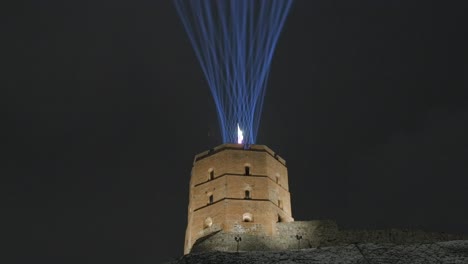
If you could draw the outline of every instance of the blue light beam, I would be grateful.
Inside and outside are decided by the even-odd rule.
[[[271,62],[278,39],[292,4],[293,0],[174,0],[175,6],[191,42],[214,99],[224,143],[237,143],[237,136],[238,126],[242,129],[244,136],[243,144],[254,144],[256,140]]]

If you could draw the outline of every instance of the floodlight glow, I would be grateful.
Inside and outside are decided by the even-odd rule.
[[[205,76],[215,102],[224,143],[230,143],[239,142],[236,133],[236,125],[243,128],[243,144],[254,144],[256,140],[267,82],[272,58],[280,33],[292,4],[293,0],[174,0],[175,6],[192,44]]]
[[[240,128],[238,123],[237,128],[237,142],[238,144],[242,144],[243,142],[243,132]]]

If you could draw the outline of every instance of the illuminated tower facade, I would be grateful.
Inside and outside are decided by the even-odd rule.
[[[188,222],[185,241],[184,253],[188,254],[197,240],[221,230],[226,233],[266,236],[276,236],[276,222],[293,222],[286,164],[285,160],[280,157],[267,147],[263,145],[251,145],[247,148],[240,144],[224,144],[215,148],[196,155],[194,161],[191,175],[188,214]]]

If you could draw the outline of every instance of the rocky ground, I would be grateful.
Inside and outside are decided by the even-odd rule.
[[[425,243],[404,245],[388,244],[375,244],[371,243],[363,244],[353,244],[341,246],[317,248],[289,251],[267,252],[214,252],[196,253],[187,255],[167,264],[187,264],[210,263],[222,263],[231,264],[250,263],[255,264],[266,263],[291,264],[295,263],[352,264],[468,264],[468,240],[462,240],[458,241],[452,241],[432,243]]]

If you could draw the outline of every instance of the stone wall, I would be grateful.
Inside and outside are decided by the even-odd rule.
[[[420,230],[396,229],[386,229],[384,230],[341,230],[338,234],[337,241],[340,244],[365,243],[386,243],[401,244],[424,243],[443,241],[458,240],[468,239],[465,235],[459,235],[434,232],[428,232]]]
[[[237,264],[244,263],[254,264],[275,263],[286,263],[293,264],[298,263],[345,264],[442,264],[464,264],[468,263],[468,241],[453,241],[430,243],[421,243],[400,245],[396,244],[375,244],[371,243],[363,244],[352,244],[343,246],[325,247],[309,249],[268,252],[263,251],[243,252],[236,253],[230,252],[211,252],[195,253],[183,256],[184,257],[167,264],[186,264],[209,263]]]
[[[196,241],[192,248],[191,253],[201,252],[216,251],[234,252],[237,251],[237,243],[235,239],[236,235],[231,233],[227,233],[223,231],[218,231]],[[268,251],[275,250],[275,247],[273,241],[270,236],[260,235],[253,235],[249,233],[238,235],[242,239],[239,243],[239,251]]]
[[[242,241],[239,242],[239,250],[246,251],[266,251],[291,250],[301,248],[309,248],[328,245],[337,243],[338,236],[338,231],[336,223],[332,221],[299,221],[287,223],[276,223],[276,236],[257,235],[250,233],[229,233],[221,231],[212,234],[205,238],[201,239],[194,244],[191,252],[220,251],[236,251],[237,247],[236,236],[241,237]]]
[[[458,240],[468,239],[467,236],[432,232],[427,232],[419,230],[390,229],[386,230],[340,230],[334,221],[327,220],[318,221],[301,221],[286,223],[276,223],[276,228],[277,234],[274,236],[254,235],[250,233],[227,233],[222,231],[216,232],[196,242],[192,248],[192,252],[221,251],[237,251],[236,235],[243,239],[239,243],[239,251],[272,251],[291,250],[346,245],[364,243],[383,243],[400,244],[431,243],[443,241]]]

